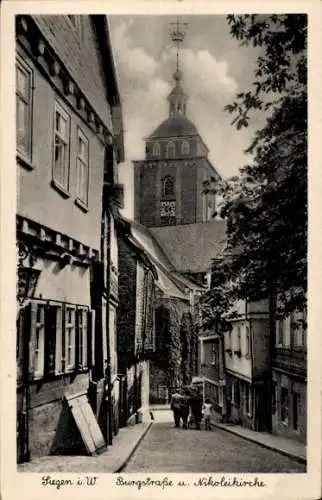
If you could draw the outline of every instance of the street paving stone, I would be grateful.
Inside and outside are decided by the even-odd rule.
[[[265,448],[217,428],[208,431],[191,429],[187,430],[175,428],[167,412],[163,412],[163,417],[156,420],[125,468],[123,472],[167,472],[171,473],[182,472],[190,472],[201,473],[205,472],[220,473],[302,473],[306,472],[306,466],[279,453]]]

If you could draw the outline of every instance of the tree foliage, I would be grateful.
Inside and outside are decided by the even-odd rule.
[[[229,306],[234,299],[249,297],[255,300],[269,296],[280,296],[279,313],[284,315],[293,310],[303,310],[306,303],[307,271],[307,16],[294,14],[290,15],[227,15],[231,35],[243,46],[253,46],[258,52],[252,88],[237,95],[235,101],[224,108],[232,115],[232,123],[238,130],[248,126],[253,117],[260,113],[266,113],[266,124],[255,133],[248,150],[251,160],[249,164],[240,168],[239,175],[217,186],[216,190],[222,197],[220,215],[227,220],[227,253],[229,257],[224,264],[213,263],[217,274],[217,286],[207,293],[203,301],[215,305],[218,299],[220,286],[226,295],[224,308]],[[213,189],[209,183],[204,191]],[[222,275],[223,264],[226,271]]]

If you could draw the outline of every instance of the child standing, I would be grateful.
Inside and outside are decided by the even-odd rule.
[[[208,399],[206,399],[202,409],[203,411],[204,420],[205,424],[205,430],[211,430],[210,420],[211,418],[213,406],[210,400]]]

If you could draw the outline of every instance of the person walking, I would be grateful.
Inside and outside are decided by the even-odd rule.
[[[202,408],[203,415],[205,424],[205,430],[211,430],[211,425],[210,423],[213,410],[213,406],[210,400],[208,399],[206,399],[204,404]]]
[[[179,428],[180,426],[181,412],[182,400],[182,396],[178,390],[172,394],[170,407],[173,413],[175,425],[175,427]]]
[[[200,430],[201,423],[202,417],[202,399],[198,392],[196,391],[195,391],[190,400],[190,406],[192,418],[197,430]]]

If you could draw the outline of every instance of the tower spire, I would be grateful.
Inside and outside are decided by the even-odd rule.
[[[176,23],[170,23],[170,35],[172,40],[176,45],[176,68],[177,74],[179,71],[179,51],[180,45],[184,40],[185,34],[186,34],[185,30],[188,25],[188,23],[181,23],[180,24],[179,19],[178,17]]]
[[[180,45],[184,40],[185,34],[185,30],[189,23],[180,23],[178,17],[176,23],[170,23],[170,35],[172,40],[176,46],[176,70],[173,75],[175,82],[175,88],[171,92],[168,97],[169,103],[170,104],[169,113],[170,116],[185,114],[186,110],[187,95],[184,92],[181,83],[182,78],[182,74],[180,70],[179,60],[180,52]]]

